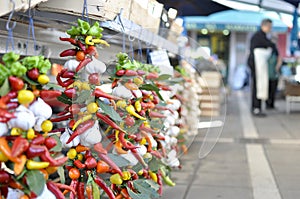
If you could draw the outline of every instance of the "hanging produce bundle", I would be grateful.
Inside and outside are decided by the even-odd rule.
[[[55,135],[49,136],[48,133],[52,131],[53,125],[49,119],[52,115],[52,110],[50,106],[43,101],[43,96],[51,93],[57,96],[61,95],[61,91],[52,91],[44,90],[45,86],[49,81],[49,77],[46,74],[51,67],[50,61],[42,56],[29,56],[22,59],[16,54],[11,52],[4,55],[2,58],[1,70],[6,72],[1,73],[1,87],[0,92],[1,96],[0,103],[0,116],[1,120],[0,127],[0,154],[1,168],[0,173],[1,195],[7,198],[17,198],[21,197],[34,198],[43,198],[45,194],[51,198],[55,198],[52,193],[53,188],[57,189],[62,185],[58,183],[54,183],[47,179],[54,172],[65,163],[69,159],[61,154],[61,144],[59,138]],[[53,187],[48,187],[51,183]]]
[[[170,177],[171,168],[181,167],[177,156],[180,152],[178,145],[184,145],[184,140],[181,107],[184,101],[177,93],[178,89],[176,85],[182,85],[184,78],[180,77],[173,78],[169,75],[161,74],[158,67],[133,60],[125,53],[118,53],[114,72],[110,77],[111,83],[107,84],[101,84],[101,76],[106,70],[106,65],[101,61],[96,46],[110,46],[107,42],[101,39],[103,30],[97,22],[92,25],[85,21],[78,19],[78,24],[66,32],[70,37],[59,39],[74,46],[60,53],[60,57],[67,57],[64,67],[56,76],[57,85],[49,83],[49,78],[46,74],[51,67],[50,61],[41,56],[30,56],[22,59],[17,55],[11,52],[2,57],[0,80],[1,87],[0,92],[0,159],[1,163],[0,178],[1,195],[7,198],[16,198],[22,196],[29,198],[86,198],[93,199],[105,195],[111,199],[117,199],[158,198],[162,193],[163,185],[176,186]],[[65,105],[61,112],[52,117],[52,108],[45,102],[49,97],[56,98]],[[63,124],[63,128],[52,128]],[[53,180],[53,175],[60,178]],[[57,90],[46,90],[53,87]]]

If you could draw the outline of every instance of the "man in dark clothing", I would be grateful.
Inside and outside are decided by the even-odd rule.
[[[271,32],[272,26],[272,21],[269,19],[264,19],[261,23],[261,27],[259,31],[256,32],[252,37],[250,43],[250,53],[248,59],[248,64],[251,70],[252,76],[252,112],[254,116],[265,116],[265,115],[261,110],[261,100],[257,98],[256,78],[255,69],[255,64],[254,49],[257,48],[268,48],[273,46],[271,40],[267,38],[267,33]]]

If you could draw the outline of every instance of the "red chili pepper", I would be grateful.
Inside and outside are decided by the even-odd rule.
[[[124,120],[126,125],[130,127],[134,125],[135,123],[135,119],[128,114]]]
[[[119,140],[123,146],[124,147],[128,149],[134,149],[139,148],[139,147],[132,145],[128,144],[128,142],[125,138],[125,133],[123,132],[119,132]]]
[[[123,174],[120,168],[111,160],[107,154],[99,153],[98,154],[99,158],[105,162],[113,169],[122,176],[123,176]]]
[[[7,198],[8,192],[8,186],[2,186],[0,189],[0,198],[4,198],[2,197]]]
[[[87,168],[88,169],[92,169],[96,167],[97,166],[97,162],[95,158],[93,157],[88,157],[85,162],[85,164]]]
[[[24,81],[23,80],[19,78],[14,76],[11,76],[8,78],[11,89],[15,91],[19,91],[19,90],[23,89],[24,85]]]
[[[89,75],[88,79],[90,84],[95,85],[100,85],[100,83],[99,74],[97,73],[93,73]]]
[[[125,70],[121,69],[122,70],[118,70],[116,73],[117,76],[121,76],[125,75]]]
[[[10,110],[15,109],[19,106],[18,102],[8,102],[6,106],[7,109]]]
[[[70,191],[74,194],[76,194],[76,190],[72,187],[65,184],[57,183],[53,183],[60,189],[62,189]]]
[[[151,109],[155,108],[155,104],[154,103],[150,101],[150,102],[145,103],[147,102],[141,102],[142,109],[148,110],[146,109]]]
[[[6,109],[6,104],[12,99],[17,97],[18,95],[17,91],[10,91],[9,93],[4,96],[0,98],[0,108],[5,109]]]
[[[49,150],[56,146],[57,144],[56,138],[55,140],[53,137],[47,137],[45,140],[45,145],[48,149]]]
[[[11,119],[7,118],[0,117],[0,122],[2,123],[6,123]]]
[[[80,135],[90,128],[93,127],[94,123],[94,120],[89,120],[85,122],[84,122],[78,126],[71,136],[70,137],[66,143],[67,144],[71,142],[74,138]]]
[[[92,186],[91,183],[88,183],[86,186],[85,191],[86,189],[86,194],[88,199],[94,199],[93,194]]]
[[[67,115],[55,118],[50,119],[51,122],[59,122],[67,120],[71,118],[72,118],[74,117],[70,114]]]
[[[149,114],[150,117],[153,118],[166,118],[166,116],[158,112],[152,111],[150,111]]]
[[[115,196],[113,192],[105,183],[99,176],[95,175],[94,178],[95,183],[101,188],[102,188],[107,195],[110,199],[115,199]]]
[[[155,133],[156,134],[152,134],[152,136],[156,139],[161,140],[165,140],[165,137],[163,135]]]
[[[130,149],[132,153],[135,157],[142,165],[144,168],[148,168],[148,166],[146,162],[144,160],[142,156],[138,153],[136,149],[132,147],[131,149]],[[127,143],[130,145],[135,146],[131,143]]]
[[[40,156],[41,160],[44,161],[51,163],[48,165],[51,166],[62,166],[68,159],[68,157],[62,157],[57,159],[53,159],[51,155],[47,149],[46,149],[45,153]]]
[[[112,89],[116,87],[119,80],[118,79],[114,79],[113,83],[112,81],[112,87],[111,85]]]
[[[70,187],[71,187],[75,190],[77,190],[78,185],[79,183],[77,179],[73,179],[71,182]],[[70,199],[75,199],[76,193],[75,195],[72,191],[70,194]]]
[[[167,110],[170,111],[173,115],[174,111],[169,108],[162,106],[157,106],[156,104],[155,109],[160,110]]]
[[[138,74],[136,71],[132,70],[125,70],[125,74],[123,75],[128,76],[137,76]]]
[[[79,40],[78,39],[77,43],[79,47],[80,47],[82,51],[86,51],[86,46]]]
[[[3,184],[7,184],[10,180],[11,178],[10,174],[3,170],[0,170],[0,182],[3,186]]]
[[[44,144],[45,140],[45,137],[41,135],[38,135],[38,136],[33,139],[32,138],[31,145],[40,145]]]
[[[95,46],[87,46],[89,47],[85,50],[85,54],[90,54],[88,55],[93,56],[97,58],[98,54],[97,50]]]
[[[161,170],[159,170],[156,175],[157,175],[157,183],[159,186],[158,193],[161,197],[162,196],[163,190],[163,184],[162,175],[160,171]]]
[[[137,180],[139,178],[137,173],[133,170],[131,169],[127,169],[127,171],[129,171],[131,175],[131,177],[133,180]]]
[[[26,150],[26,155],[28,159],[35,158],[33,157],[38,157],[44,154],[46,150],[47,149],[43,146],[38,145],[34,144],[31,143],[27,151]]]
[[[92,58],[88,57],[86,58],[80,62],[78,66],[76,68],[76,72],[78,72],[89,63],[92,61]]]
[[[15,118],[14,114],[7,111],[8,110],[0,109],[0,117],[9,119],[14,118]]]
[[[63,87],[67,87],[73,83],[75,82],[75,80],[71,78],[64,81],[61,80],[62,74],[66,71],[64,70],[62,71],[61,72],[57,74],[56,79],[59,85]]]
[[[141,76],[146,74],[146,72],[142,70],[137,70],[138,75],[140,75]]]
[[[66,49],[68,50],[64,50],[64,51],[60,53],[60,57],[73,56],[75,56],[77,52],[77,50],[75,49]]]
[[[62,41],[67,41],[74,45],[77,45],[77,40],[73,38],[64,38],[60,37],[58,38]]]
[[[12,148],[12,152],[11,156],[13,157],[17,157],[19,156],[29,148],[29,144],[28,140],[22,137],[18,137],[14,142]]]
[[[78,169],[82,169],[86,167],[86,165],[81,162],[81,161],[77,159],[77,161],[76,159],[73,163]]]
[[[55,195],[56,199],[65,199],[65,197],[59,189],[54,183],[55,182],[50,181],[49,180],[46,184],[49,191],[50,191]]]
[[[105,123],[112,127],[112,128],[121,131],[119,132],[124,132],[124,130],[122,129],[115,123],[109,118],[109,116],[101,114],[102,113],[97,112],[96,115],[97,117]]]
[[[150,80],[151,79],[156,79],[160,76],[156,73],[148,73],[150,74],[146,75],[146,79]]]
[[[122,98],[114,96],[113,96],[102,91],[101,89],[97,88],[96,88],[93,93],[94,96],[98,98],[101,97],[114,100],[119,100]]]
[[[145,131],[152,134],[152,133],[156,133],[154,130],[148,127],[145,127],[144,124],[140,124],[142,125],[138,128],[142,131]]]
[[[84,192],[84,183],[83,182],[79,182],[77,189],[77,193],[78,199],[85,199]]]
[[[75,72],[71,71],[65,70],[66,71],[62,73],[61,77],[64,78],[73,78],[75,76]]]
[[[42,99],[55,98],[61,95],[62,93],[61,91],[55,90],[41,90],[40,92],[40,96]]]
[[[92,156],[92,152],[89,150],[85,152],[84,158],[86,159],[90,157],[94,157]]]
[[[107,154],[107,150],[103,148],[103,146],[101,142],[97,142],[99,143],[94,144],[94,150],[99,153]]]
[[[10,160],[15,163],[21,163],[21,159],[17,158],[11,156],[11,149],[6,138],[4,137],[0,137],[0,151]]]
[[[76,89],[74,88],[69,88],[65,90],[64,93],[68,98],[74,98],[76,94]]]

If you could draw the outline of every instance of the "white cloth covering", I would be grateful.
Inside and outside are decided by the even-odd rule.
[[[256,84],[257,98],[263,100],[267,100],[268,98],[269,79],[268,76],[268,60],[271,55],[272,49],[270,48],[255,48],[254,51],[255,70],[256,80]]]

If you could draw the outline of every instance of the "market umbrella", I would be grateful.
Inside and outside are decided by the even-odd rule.
[[[298,15],[297,8],[295,8],[295,10],[293,14],[293,27],[291,31],[291,45],[290,47],[291,55],[294,55],[294,53],[298,48]]]

